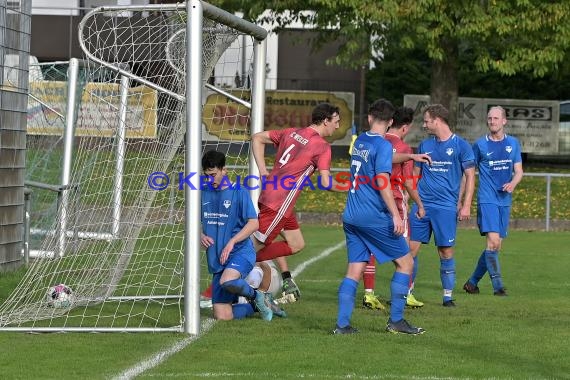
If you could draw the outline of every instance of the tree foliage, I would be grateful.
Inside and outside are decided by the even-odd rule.
[[[387,51],[389,44],[395,41],[403,48],[421,50],[431,62],[431,93],[433,102],[440,102],[454,110],[457,100],[459,87],[460,57],[468,51],[472,60],[460,63],[470,65],[472,69],[484,73],[493,72],[503,76],[511,76],[517,73],[524,73],[533,77],[542,77],[557,70],[565,58],[570,45],[570,1],[566,0],[393,0],[269,0],[217,0],[217,4],[227,9],[243,11],[246,18],[272,23],[277,31],[297,20],[312,25],[320,32],[318,43],[325,43],[332,40],[344,42],[338,54],[333,60],[336,64],[356,68],[366,65],[376,52]]]

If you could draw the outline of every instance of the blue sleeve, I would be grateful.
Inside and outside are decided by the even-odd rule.
[[[481,161],[481,153],[479,148],[478,141],[476,141],[473,145],[472,149],[474,154],[475,162],[478,163]]]
[[[374,174],[385,173],[391,174],[392,168],[392,161],[393,151],[391,143],[385,140],[382,140],[381,143],[376,145],[376,156],[374,164]]]
[[[520,163],[522,162],[522,158],[520,145],[517,139],[513,138],[514,159],[513,162],[514,163]]]
[[[258,218],[257,213],[248,192],[244,190],[240,190],[241,204],[241,211],[243,219],[247,221],[247,220],[252,219],[256,219]]]
[[[475,167],[475,156],[473,150],[469,144],[464,140],[460,140],[460,145],[461,153],[460,160],[461,158],[461,163],[463,170],[464,170]]]

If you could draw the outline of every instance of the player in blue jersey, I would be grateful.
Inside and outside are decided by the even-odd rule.
[[[479,293],[478,283],[485,274],[489,272],[495,296],[507,296],[501,274],[498,255],[503,238],[507,236],[512,200],[512,193],[523,177],[523,172],[520,145],[517,139],[504,133],[504,128],[507,123],[506,112],[502,107],[491,107],[487,116],[488,134],[478,139],[473,146],[475,157],[479,172],[479,184],[477,196],[477,219],[479,230],[482,236],[486,234],[486,247],[481,254],[474,272],[463,288],[467,293],[474,294]]]
[[[268,299],[263,292],[255,290],[244,280],[254,266],[256,255],[250,236],[258,227],[257,214],[250,197],[248,193],[240,187],[232,187],[226,176],[225,157],[223,153],[215,151],[207,151],[202,158],[202,168],[205,175],[210,177],[210,181],[202,188],[201,204],[202,225],[201,242],[206,251],[209,272],[213,275],[212,301],[214,318],[222,320],[240,319],[254,314],[254,304],[264,320],[271,320],[273,315]],[[248,299],[250,303],[236,304],[240,295]]]
[[[421,219],[416,216],[417,205],[413,206],[410,218],[410,228],[411,232],[410,245],[413,257],[417,257],[421,243],[428,244],[433,233],[435,242],[440,259],[440,274],[443,291],[443,306],[448,307],[456,306],[451,296],[455,285],[455,270],[454,249],[457,225],[457,220],[466,220],[470,218],[470,209],[474,192],[475,164],[475,159],[471,145],[451,131],[448,122],[449,111],[440,104],[428,105],[424,111],[424,127],[432,136],[421,142],[418,148],[418,153],[425,153],[430,155],[432,160],[431,165],[416,163],[413,174],[421,176],[418,182],[418,191],[425,210],[425,216]],[[460,193],[461,181],[465,174],[465,183],[464,200],[460,201]]]
[[[348,194],[346,206],[343,215],[343,226],[346,238],[348,265],[347,272],[338,289],[338,313],[336,327],[332,334],[351,334],[359,331],[350,325],[358,284],[371,255],[380,263],[391,261],[395,264],[395,271],[391,281],[391,308],[386,330],[395,333],[420,334],[425,331],[421,328],[412,326],[404,318],[404,311],[413,265],[413,259],[409,252],[409,248],[403,235],[405,227],[394,200],[390,183],[393,151],[392,146],[384,137],[386,130],[390,127],[395,109],[390,102],[382,99],[374,102],[370,107],[368,114],[370,131],[362,134],[356,139],[351,156],[351,187]]]

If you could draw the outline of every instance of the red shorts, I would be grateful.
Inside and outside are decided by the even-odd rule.
[[[291,216],[287,217],[278,213],[278,211],[269,208],[262,204],[258,204],[259,208],[258,220],[259,224],[259,228],[253,235],[261,242],[266,245],[268,245],[284,230],[295,230],[300,228],[294,213]]]

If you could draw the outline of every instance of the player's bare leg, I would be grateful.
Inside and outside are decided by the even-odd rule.
[[[295,297],[295,301],[301,298],[301,293],[297,285],[291,276],[285,257],[280,257],[276,260],[281,270],[283,281],[283,290],[284,296],[291,294]],[[290,247],[293,254],[297,253],[303,249],[305,245],[304,239],[300,229],[293,230],[282,230],[281,235]]]

